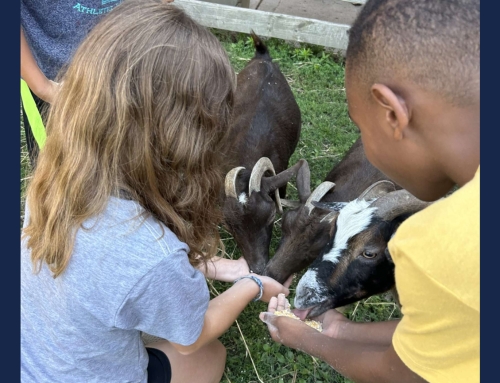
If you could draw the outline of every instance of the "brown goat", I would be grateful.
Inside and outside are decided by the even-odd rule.
[[[301,122],[301,113],[287,80],[273,61],[266,46],[252,30],[251,34],[255,48],[255,55],[238,75],[233,114],[229,135],[231,146],[225,155],[228,168],[223,206],[224,224],[235,240],[252,272],[261,273],[269,259],[269,249],[276,210],[282,212],[280,198],[285,196],[287,182],[296,174],[303,161],[288,169],[289,160],[295,149],[300,136]]]
[[[302,319],[319,315],[328,309],[340,307],[392,289],[395,284],[393,261],[388,251],[387,244],[401,223],[410,216],[433,203],[421,201],[404,189],[388,192],[387,182],[378,182],[361,195],[358,199],[349,203],[340,211],[332,212],[332,220],[336,221],[336,233],[321,251],[321,255],[314,261],[298,283],[294,302],[295,308],[294,313]]]
[[[358,138],[338,164],[327,175],[324,182],[317,187],[311,194],[310,189],[310,175],[307,164],[297,176],[297,187],[299,195],[299,201],[287,201],[283,200],[283,204],[287,204],[291,209],[284,212],[282,218],[282,237],[278,249],[265,268],[264,274],[273,278],[282,283],[291,275],[304,269],[314,261],[331,238],[335,230],[335,221],[330,210],[339,210],[349,202],[355,199],[372,184],[379,181],[388,180],[388,178],[368,161],[364,152],[361,138]],[[397,185],[390,183],[394,190],[401,188]]]

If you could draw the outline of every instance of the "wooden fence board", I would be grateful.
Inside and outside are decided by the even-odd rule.
[[[342,1],[351,3],[356,4],[364,5],[366,2],[366,0],[340,0]]]
[[[201,24],[208,27],[239,32],[249,33],[252,28],[257,35],[313,44],[343,50],[347,48],[348,39],[347,32],[350,27],[349,25],[341,24],[314,19],[269,12],[194,0],[175,0],[175,4],[186,11],[192,18]]]
[[[241,1],[239,0],[200,0],[203,2],[215,3],[223,5],[234,6],[235,6]],[[178,1],[174,2],[177,3],[177,2]]]

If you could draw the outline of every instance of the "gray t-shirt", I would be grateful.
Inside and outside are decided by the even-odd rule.
[[[123,0],[84,0],[80,1],[56,0],[45,1],[35,0],[21,0],[21,24],[28,44],[38,65],[47,78],[54,80],[59,70],[69,63],[72,56],[83,39],[103,15],[107,13]]]
[[[145,219],[136,217],[143,209],[133,201],[111,198],[105,211],[99,218],[85,222],[85,229],[78,229],[72,256],[65,271],[55,280],[45,264],[39,274],[34,274],[26,241],[21,241],[21,381],[26,382],[87,382],[146,382],[148,357],[140,335],[140,331],[184,345],[195,343],[201,332],[210,297],[204,275],[190,265],[187,254],[188,246],[182,242],[166,227],[151,218]],[[25,220],[26,225],[30,214],[27,210]]]

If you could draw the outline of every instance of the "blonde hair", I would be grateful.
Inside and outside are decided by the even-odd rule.
[[[63,272],[71,256],[76,232],[83,222],[103,211],[110,196],[126,195],[140,204],[147,214],[162,222],[190,247],[190,262],[195,265],[215,255],[220,241],[217,224],[221,221],[221,213],[218,205],[223,177],[220,153],[225,146],[234,89],[234,72],[224,49],[212,33],[191,19],[181,9],[162,1],[125,0],[101,20],[82,43],[65,73],[59,95],[49,111],[46,144],[39,156],[35,172],[27,191],[27,203],[31,214],[23,235],[27,238],[34,267],[38,272],[42,263],[46,261],[55,278]]]

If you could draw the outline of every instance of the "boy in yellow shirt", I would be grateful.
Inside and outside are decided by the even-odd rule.
[[[346,55],[346,91],[350,116],[360,130],[365,152],[371,163],[418,198],[427,201],[435,201],[445,196],[457,184],[457,191],[409,218],[401,225],[388,246],[395,265],[396,286],[402,306],[403,319],[384,322],[354,323],[335,310],[330,310],[315,319],[322,322],[324,330],[321,334],[301,322],[285,317],[273,316],[272,312],[283,309],[286,304],[284,295],[272,299],[267,313],[261,313],[260,318],[267,324],[273,340],[323,359],[343,375],[356,382],[479,382],[479,160],[480,156],[479,15],[479,0],[368,0],[349,32],[349,43]]]

